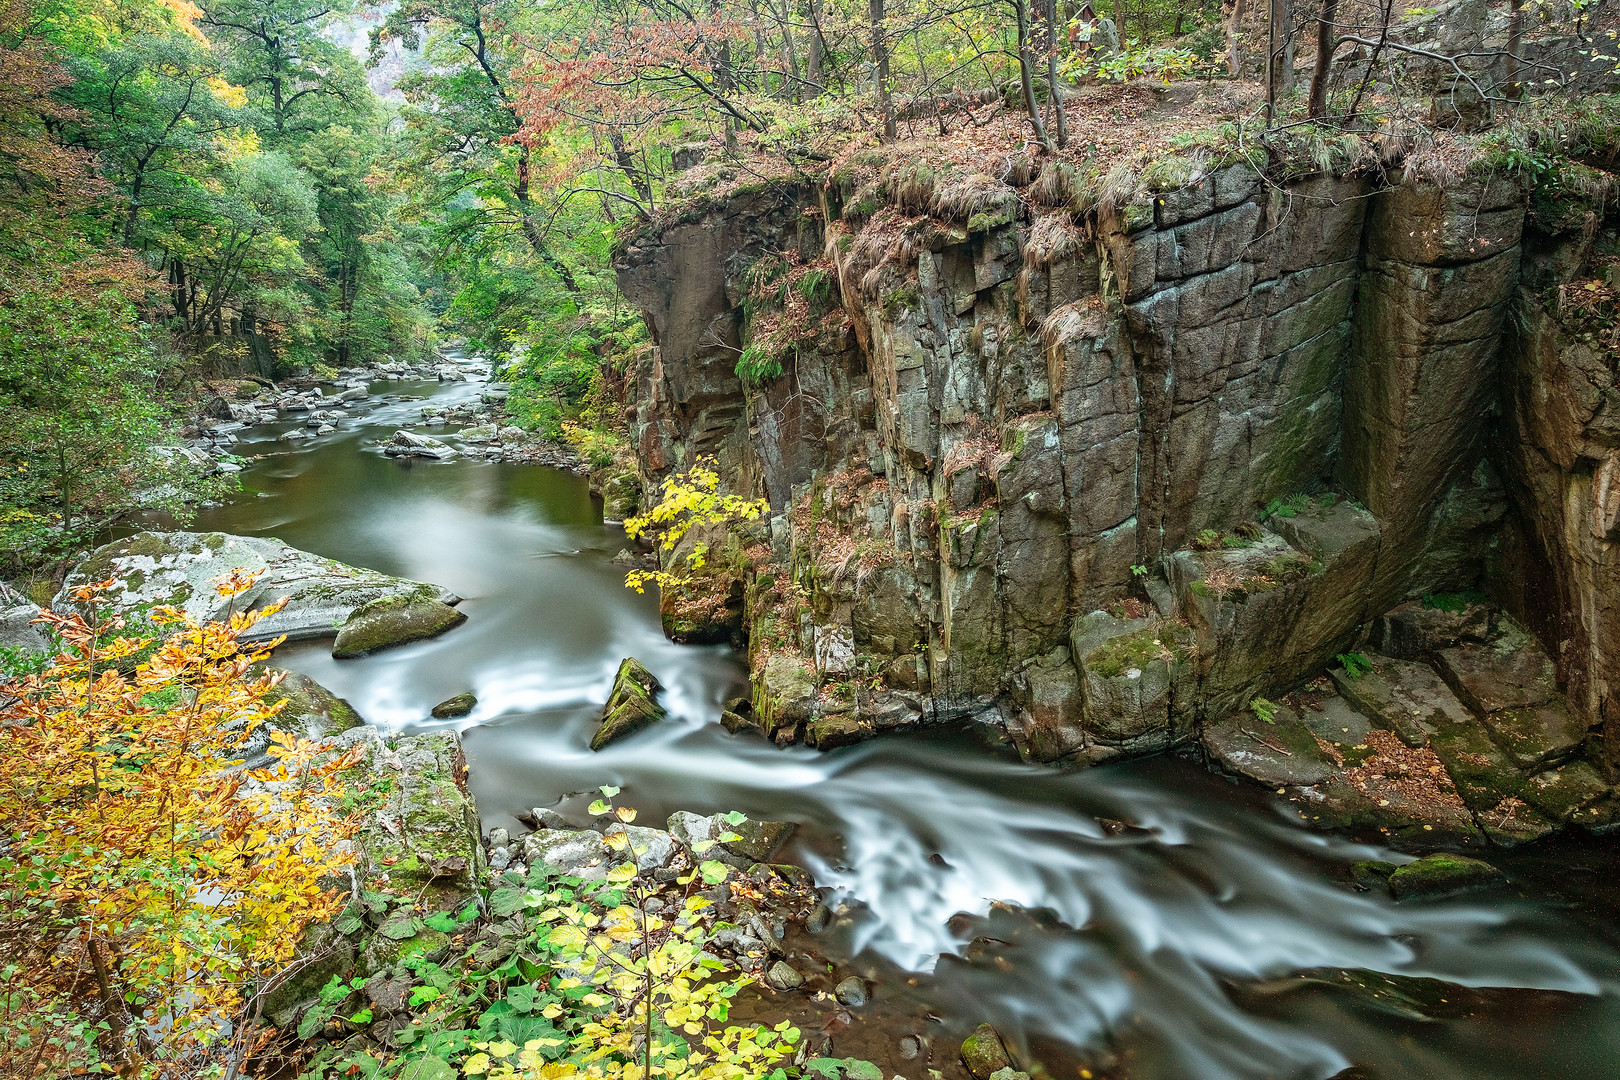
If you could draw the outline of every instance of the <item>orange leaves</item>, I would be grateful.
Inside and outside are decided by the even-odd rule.
[[[244,771],[239,760],[253,752],[254,735],[284,705],[264,700],[279,677],[248,670],[266,651],[241,647],[239,636],[279,605],[233,614],[229,623],[200,624],[172,608],[153,612],[153,621],[174,630],[145,661],[136,661],[150,641],[105,637],[122,625],[58,612],[43,616],[65,643],[54,668],[5,688],[12,698],[0,713],[0,847],[21,858],[0,865],[0,936],[23,924],[62,946],[38,951],[34,975],[44,985],[78,986],[80,996],[60,1003],[108,1022],[116,1032],[160,1016],[171,1018],[141,1041],[114,1039],[129,1064],[198,1063],[214,1052],[253,989],[289,962],[305,925],[334,915],[346,897],[320,888],[351,862],[348,843],[357,826],[342,809],[342,771],[357,759],[280,732],[269,740],[270,767]],[[221,586],[222,595],[242,596],[255,584],[252,576],[236,571]],[[108,583],[98,583],[75,596],[92,614]],[[88,982],[85,965],[94,957],[104,969]],[[43,877],[27,867],[50,866]]]

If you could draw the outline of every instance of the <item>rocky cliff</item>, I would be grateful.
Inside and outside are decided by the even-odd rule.
[[[647,492],[701,454],[773,507],[770,533],[732,562],[745,582],[732,603],[755,670],[756,696],[733,717],[775,737],[835,746],[882,728],[972,715],[1002,723],[1029,757],[1086,763],[1178,745],[1264,696],[1292,691],[1343,658],[1422,662],[1444,689],[1465,690],[1439,653],[1510,636],[1543,706],[1557,697],[1559,745],[1620,727],[1620,556],[1620,400],[1612,293],[1603,274],[1620,250],[1609,174],[1577,164],[1555,190],[1518,172],[1480,168],[1440,185],[1393,169],[1275,180],[1243,163],[1118,190],[1081,183],[1071,166],[1011,155],[982,171],[938,171],[897,156],[847,161],[824,179],[768,184],[713,201],[631,243],[617,263],[623,293],[642,308],[657,344],[640,361],[632,419]]]

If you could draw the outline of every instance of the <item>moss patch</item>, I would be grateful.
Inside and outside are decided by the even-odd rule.
[[[1500,870],[1488,863],[1464,856],[1448,854],[1434,854],[1405,865],[1389,876],[1390,890],[1398,900],[1440,898],[1504,883],[1505,877]]]
[[[376,599],[355,610],[339,631],[331,654],[338,659],[359,657],[386,648],[434,637],[466,621],[467,616],[435,598],[407,595],[393,595]]]

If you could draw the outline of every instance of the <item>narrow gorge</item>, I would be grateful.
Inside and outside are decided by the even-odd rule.
[[[1030,760],[1091,764],[1205,741],[1216,760],[1271,784],[1288,783],[1316,817],[1518,842],[1575,820],[1605,826],[1613,813],[1606,776],[1617,719],[1620,417],[1611,333],[1588,323],[1570,283],[1593,276],[1619,252],[1611,175],[1587,168],[1552,198],[1514,170],[1475,168],[1439,184],[1396,167],[1275,182],[1244,164],[1182,170],[1118,201],[1088,199],[1068,165],[1009,154],[982,172],[865,155],[839,165],[824,182],[753,184],[630,243],[615,262],[624,293],[641,308],[656,341],[637,365],[632,428],[647,496],[702,454],[771,505],[768,548],[719,613],[694,621],[666,598],[666,624],[677,635],[747,641],[755,686],[745,720],[777,740],[839,746],[887,729],[968,717],[998,723]],[[777,378],[746,386],[733,369],[789,302],[812,309]],[[1363,778],[1402,746],[1443,767],[1451,782],[1368,786]],[[1367,726],[1393,735],[1365,769]],[[1285,704],[1258,719],[1249,704],[1270,695]],[[1350,741],[1321,717],[1356,717]]]

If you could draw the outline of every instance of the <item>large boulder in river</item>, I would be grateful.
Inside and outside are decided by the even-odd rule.
[[[333,658],[344,659],[360,657],[387,648],[434,637],[465,622],[468,617],[434,596],[420,594],[404,594],[380,597],[355,610],[339,630],[332,651]]]
[[[614,740],[631,734],[663,718],[667,713],[654,697],[663,688],[653,674],[635,658],[626,658],[621,664],[616,675],[613,690],[605,707],[602,721],[590,744],[592,750],[600,750]]]
[[[455,456],[456,449],[436,438],[401,429],[384,445],[383,451],[386,456],[395,457],[421,457],[436,460],[447,460]]]
[[[113,579],[113,587],[101,597],[101,613],[140,620],[156,605],[173,605],[199,621],[224,619],[231,611],[259,610],[285,596],[289,602],[281,611],[259,622],[244,637],[255,642],[285,634],[289,640],[308,640],[332,636],[359,608],[386,597],[403,598],[413,602],[432,600],[443,606],[460,602],[458,596],[439,586],[398,578],[324,558],[293,548],[274,538],[243,537],[220,533],[142,532],[99,548],[72,570],[53,603],[59,611],[73,608],[72,590],[90,582]],[[214,586],[237,568],[260,575],[252,588],[233,599],[220,596]]]

